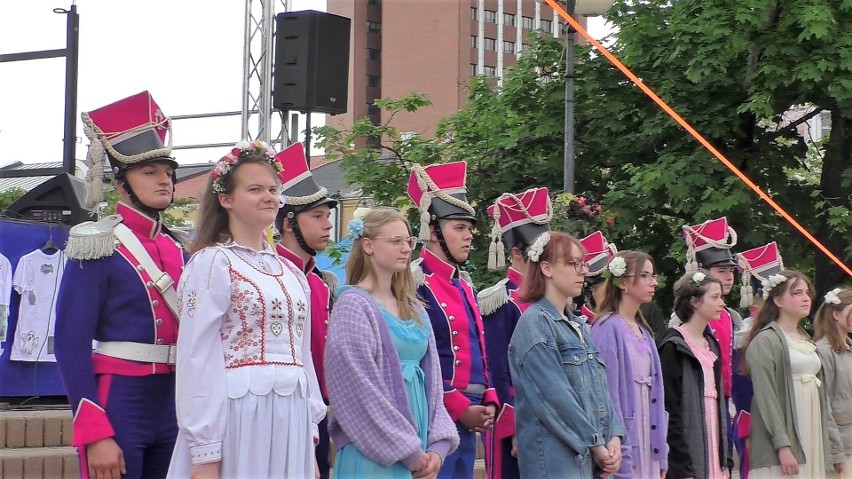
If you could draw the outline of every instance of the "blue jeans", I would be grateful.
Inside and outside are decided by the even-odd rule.
[[[460,422],[456,422],[456,425],[460,440],[459,446],[453,453],[446,457],[438,474],[438,479],[469,479],[473,477],[474,464],[476,459],[476,433],[471,431]],[[471,401],[471,405],[478,405],[482,403],[483,395],[464,392],[462,393]]]

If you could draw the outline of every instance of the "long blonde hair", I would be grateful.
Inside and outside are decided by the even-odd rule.
[[[845,351],[847,343],[845,334],[840,331],[833,317],[834,312],[841,312],[852,303],[852,289],[844,288],[837,292],[837,296],[841,304],[834,304],[825,302],[821,305],[816,314],[814,324],[814,342],[826,337],[832,350],[839,353]]]
[[[409,235],[411,235],[411,228],[407,218],[394,208],[378,207],[370,210],[362,219],[364,227],[363,235],[354,241],[346,263],[346,284],[356,285],[369,278],[373,284],[377,284],[377,275],[371,257],[363,252],[363,237],[372,239],[379,235],[382,228],[389,223],[400,221],[405,224]],[[422,318],[415,313],[415,306],[421,304],[417,297],[416,286],[410,268],[405,268],[404,270],[393,274],[391,281],[391,291],[399,306],[400,319],[412,319],[418,322],[422,322]]]

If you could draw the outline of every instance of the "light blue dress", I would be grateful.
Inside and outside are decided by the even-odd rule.
[[[419,434],[424,452],[426,448],[429,421],[425,385],[425,375],[419,364],[427,352],[430,323],[426,321],[415,322],[401,320],[383,308],[380,308],[390,332],[399,357],[406,390],[406,397]],[[333,479],[351,479],[360,478],[383,479],[410,479],[413,475],[404,464],[398,462],[387,468],[371,460],[362,453],[353,442],[337,452],[333,469]]]

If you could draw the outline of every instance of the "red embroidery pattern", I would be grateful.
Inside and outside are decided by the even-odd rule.
[[[300,298],[298,303],[299,315],[295,313],[291,296],[283,280],[284,275],[287,271],[282,261],[276,256],[281,270],[277,275],[260,269],[238,253],[232,250],[233,255],[245,264],[264,276],[274,279],[280,289],[276,291],[268,291],[269,283],[266,283],[266,293],[271,297],[268,301],[263,292],[264,288],[260,282],[252,279],[234,268],[229,259],[229,273],[232,286],[231,305],[223,320],[220,336],[223,343],[229,345],[225,353],[226,368],[235,368],[255,365],[276,364],[303,367],[297,356],[295,338],[301,336],[307,315],[304,300]],[[267,358],[267,325],[275,337],[283,331],[283,322],[286,318],[292,361],[272,361]],[[294,325],[299,322],[296,326],[299,334],[295,334]],[[276,334],[276,323],[279,330]]]

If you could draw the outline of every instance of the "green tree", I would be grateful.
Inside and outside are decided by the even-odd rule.
[[[852,1],[804,0],[680,0],[675,2],[650,0],[641,2],[621,1],[610,11],[609,20],[619,29],[610,50],[737,166],[837,254],[849,263],[852,197],[852,83]],[[657,269],[668,276],[663,295],[682,270],[685,249],[680,226],[724,215],[739,234],[739,250],[778,240],[787,265],[815,275],[818,293],[842,281],[845,273],[829,264],[823,256],[605,60],[587,47],[579,47],[576,68],[577,123],[577,190],[601,198],[607,218],[618,217],[605,233],[620,247],[647,251],[656,259]],[[440,124],[435,142],[416,137],[403,140],[390,126],[361,124],[337,137],[348,178],[366,185],[364,191],[386,204],[406,204],[400,196],[408,173],[406,163],[462,159],[469,161],[468,196],[484,222],[485,208],[499,193],[546,185],[555,192],[561,189],[564,85],[564,48],[559,40],[538,36],[497,88],[490,79],[476,78],[471,83],[467,106]],[[821,149],[807,147],[796,129],[822,109],[831,112],[832,133]],[[588,228],[570,218],[570,202],[559,208],[554,224],[580,235]],[[428,106],[424,99],[382,100],[385,110]],[[477,271],[485,261],[487,236],[478,235],[472,260]],[[370,137],[381,147],[352,153],[348,147],[358,138]],[[814,112],[791,118],[790,110],[809,106]],[[335,139],[335,133],[326,128],[324,136]]]
[[[11,188],[4,191],[0,192],[0,212],[4,212],[8,207],[18,199],[27,193],[26,189],[16,187],[15,188]]]

